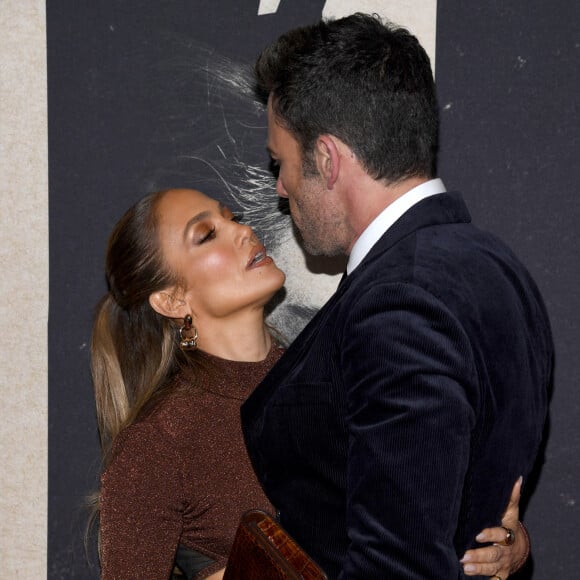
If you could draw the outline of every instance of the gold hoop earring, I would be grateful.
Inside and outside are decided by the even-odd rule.
[[[183,326],[179,330],[180,343],[179,344],[181,349],[185,351],[192,351],[197,349],[197,345],[198,333],[196,327],[192,323],[192,319],[191,315],[187,314],[184,318]],[[186,334],[191,332],[192,336],[189,336]]]

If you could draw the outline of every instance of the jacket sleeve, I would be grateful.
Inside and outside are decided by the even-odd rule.
[[[182,485],[178,459],[170,437],[154,426],[137,424],[120,434],[116,443],[112,460],[102,477],[100,508],[100,529],[102,580],[119,579],[150,579],[169,578],[181,531],[182,522],[180,500],[182,496]]]
[[[453,543],[470,449],[470,436],[475,420],[474,408],[477,404],[477,378],[470,344],[459,323],[439,301],[428,293],[409,284],[376,285],[359,298],[346,316],[341,346],[341,369],[347,394],[349,441],[347,476],[347,524],[350,545],[340,578],[452,578],[461,575]]]

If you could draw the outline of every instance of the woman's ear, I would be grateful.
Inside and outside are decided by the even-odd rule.
[[[333,136],[326,134],[318,137],[315,147],[315,155],[317,168],[320,174],[326,182],[327,189],[332,189],[338,177],[340,166],[340,156],[337,145]]]
[[[152,293],[149,297],[149,302],[152,308],[159,314],[168,318],[182,318],[187,314],[192,314],[187,311],[187,304],[181,295],[177,292],[175,288],[170,288]]]

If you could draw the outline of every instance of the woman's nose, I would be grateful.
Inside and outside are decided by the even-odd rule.
[[[249,225],[245,224],[237,224],[238,232],[237,236],[240,243],[242,243],[246,241],[251,240],[257,241],[256,235],[253,230]]]

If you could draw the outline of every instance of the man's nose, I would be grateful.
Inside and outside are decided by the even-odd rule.
[[[283,185],[279,177],[276,182],[276,191],[279,197],[286,198],[288,198],[288,194]]]

